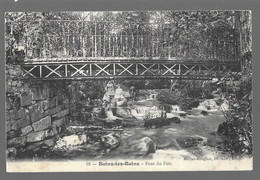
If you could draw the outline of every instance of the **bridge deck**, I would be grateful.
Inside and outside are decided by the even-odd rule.
[[[64,79],[79,80],[86,79],[90,80],[97,79],[160,79],[182,79],[209,80],[215,77],[225,77],[225,72],[230,71],[238,72],[240,67],[239,63],[237,61],[231,62],[223,62],[214,60],[208,61],[196,61],[188,59],[186,60],[179,58],[164,59],[155,57],[151,58],[129,58],[125,57],[121,58],[108,57],[104,58],[58,58],[26,60],[22,66],[23,72],[23,77],[27,79],[56,80]]]
[[[192,64],[237,64],[237,61],[220,61],[212,59],[212,60],[205,61],[201,61],[190,59],[178,57],[171,57],[167,58],[163,57],[83,57],[85,58],[79,57],[66,57],[62,58],[46,58],[26,59],[23,64],[52,64],[59,63],[63,64],[72,63],[105,63],[103,62],[112,63],[171,63]]]

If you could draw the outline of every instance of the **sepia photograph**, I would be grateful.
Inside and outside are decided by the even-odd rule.
[[[248,10],[179,10],[157,11],[64,11],[42,12],[5,12],[5,108],[6,162],[7,172],[34,172],[107,171],[203,171],[232,170],[253,170],[252,63],[252,12]]]

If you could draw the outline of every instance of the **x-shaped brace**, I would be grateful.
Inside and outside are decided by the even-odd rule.
[[[106,71],[105,70],[110,64],[107,65],[103,68],[101,67],[97,64],[94,65],[97,66],[100,70],[96,75],[100,74],[102,71],[106,73],[108,75],[112,75],[110,74]]]
[[[128,70],[133,64],[128,65],[130,66],[125,67],[120,64],[117,64],[124,69],[123,70],[123,71],[119,73],[119,75],[123,74],[126,70],[129,74],[133,75],[133,73],[132,72]]]
[[[176,74],[173,70],[172,72],[172,67],[173,69],[176,65],[176,64],[170,67],[170,68],[163,64],[162,65],[167,69],[163,74],[164,76],[167,72],[171,72],[173,75],[177,75]]]
[[[156,64],[153,64],[149,67],[148,68],[142,64],[139,65],[143,66],[146,70],[142,73],[140,74],[142,75],[146,73],[144,72],[148,72],[148,71],[152,73],[154,75],[155,75],[150,69]]]
[[[44,65],[45,67],[51,71],[48,75],[45,76],[46,78],[50,76],[50,75],[54,73],[60,77],[63,77],[58,73],[55,71],[57,70],[63,65],[60,65],[54,69],[54,70],[49,67],[46,65]]]
[[[192,66],[194,67],[189,68],[185,65],[182,65],[188,69],[188,71],[187,71],[182,75],[185,75],[190,72],[191,72],[191,70],[195,68],[197,65]]]
[[[38,66],[34,66],[29,70],[27,71],[26,69],[22,69],[26,72],[23,74],[23,78],[24,77],[28,74],[33,77],[36,78],[36,76],[35,76],[30,72],[33,70]]]
[[[215,64],[212,68],[209,69],[207,66],[203,65],[202,66],[204,67],[208,70],[210,71],[214,69],[216,66]]]
[[[70,66],[74,68],[76,71],[77,72],[75,72],[70,76],[73,76],[78,73],[82,75],[87,76],[87,74],[86,74],[81,70],[85,67],[86,67],[87,64],[86,64],[79,68],[79,69],[74,66],[75,65],[70,64]]]

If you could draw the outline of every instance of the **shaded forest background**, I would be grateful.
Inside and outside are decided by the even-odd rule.
[[[252,42],[251,11],[147,11],[125,12],[116,12],[108,11],[106,12],[27,12],[6,13],[6,61],[12,63],[26,58],[67,57],[76,57],[93,56],[92,52],[97,44],[97,47],[95,56],[132,57],[168,57],[166,56],[178,57],[195,60],[211,60],[232,61],[237,60],[247,52],[251,52]],[[110,36],[110,45],[118,50],[112,53],[112,49],[108,49],[108,45],[105,41],[106,36]],[[124,41],[124,35],[129,37],[128,41]],[[97,37],[94,44],[91,39]],[[65,20],[70,20],[75,22],[70,23]],[[152,50],[157,45],[158,49]],[[126,44],[124,48],[122,44]]]

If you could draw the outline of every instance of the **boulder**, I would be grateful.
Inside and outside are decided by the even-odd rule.
[[[106,128],[113,128],[117,127],[117,128],[123,125],[123,120],[116,118],[118,119],[109,120],[111,119],[98,120],[103,127]]]
[[[129,148],[124,150],[126,154],[137,156],[146,156],[151,153],[155,153],[156,149],[156,145],[150,137],[144,137],[138,140],[134,140],[129,144]]]
[[[120,135],[117,133],[110,133],[106,135],[101,137],[101,144],[103,148],[112,150],[117,148],[118,146],[119,148],[120,143],[120,139],[119,141]]]
[[[153,119],[145,120],[144,125],[144,127],[148,128],[152,128],[155,127],[156,128],[164,126],[161,124],[163,124],[162,120],[163,122],[162,118],[157,118]]]
[[[205,116],[208,115],[208,112],[204,111],[201,111],[201,114]]]
[[[134,127],[138,126],[138,127],[142,125],[142,122],[137,120],[136,118],[132,118],[130,119],[124,118],[122,121],[122,126],[125,127]]]
[[[204,145],[206,143],[207,139],[199,136],[193,136],[191,137],[185,137],[177,138],[176,140],[182,149],[183,148],[188,148],[198,146],[200,144]]]
[[[174,118],[165,119],[167,120],[171,123],[180,124],[181,122],[180,118],[176,117],[172,117]]]
[[[186,113],[180,113],[179,116],[184,117],[186,117]]]
[[[171,135],[169,136],[170,132],[172,135],[172,128],[170,128],[166,130],[165,129],[164,133],[160,134],[161,135],[155,136],[153,137],[153,141],[156,143],[157,149],[171,149],[180,150],[181,148],[177,142],[175,138],[176,137]]]
[[[87,136],[85,135],[69,135],[71,136],[66,136],[62,138],[59,139],[56,143],[54,147],[54,149],[61,150],[66,150],[74,147],[77,146],[84,144],[87,142]]]
[[[153,119],[145,120],[144,127],[148,128],[152,128],[154,127],[156,128],[169,125],[173,123],[174,123],[178,124],[182,122],[181,121],[178,117],[175,117],[171,118],[157,118]]]

